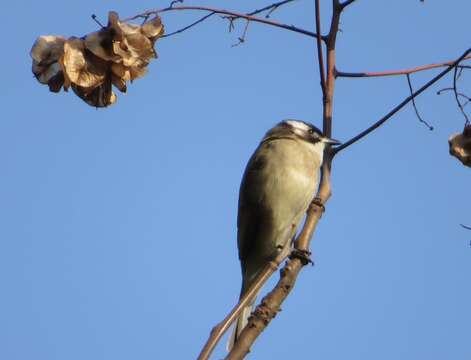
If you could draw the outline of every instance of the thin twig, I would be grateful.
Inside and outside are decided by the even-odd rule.
[[[320,81],[323,97],[323,102],[325,102],[326,96],[326,82],[325,75],[324,60],[323,56],[321,28],[320,11],[320,0],[315,0],[315,8],[316,30],[317,35],[316,39],[317,47],[318,61],[319,67]]]
[[[449,66],[454,64],[454,60],[446,61],[447,62],[429,64],[407,69],[386,71],[372,72],[345,72],[336,70],[336,77],[358,78],[377,77],[394,76],[410,74],[418,72],[432,69],[436,68]],[[461,60],[466,60],[471,59],[471,56],[467,56]],[[459,66],[465,68],[470,67],[467,65],[461,65]]]
[[[420,114],[416,105],[415,98],[412,98],[412,104],[415,111],[416,115],[420,122],[424,124],[430,131],[433,131],[434,127],[430,125],[424,120],[423,120]],[[411,95],[413,94],[413,90],[411,81],[410,77],[410,73],[406,75],[407,79],[409,88]]]
[[[203,11],[220,14],[227,15],[236,18],[242,18],[247,20],[264,24],[280,28],[305,35],[315,38],[317,35],[310,31],[297,27],[293,25],[289,25],[277,22],[272,20],[259,18],[257,17],[244,14],[227,10],[214,8],[210,7],[196,6],[178,6],[174,7],[169,7],[161,9],[150,10],[136,15],[123,20],[123,21],[127,22],[139,18],[147,17],[150,15],[156,15],[162,13],[174,11],[186,11],[190,10],[195,11]]]
[[[471,102],[471,97],[463,93],[459,92],[457,92],[457,95],[463,98],[467,101],[461,105],[464,107],[470,102]],[[452,91],[454,90],[453,87],[448,87],[450,88],[445,88],[438,90],[436,94],[439,95],[443,94],[441,93],[447,91]]]
[[[418,90],[409,96],[387,114],[375,123],[360,133],[336,148],[334,151],[334,155],[358,141],[382,125],[407,104],[414,98],[420,94],[448,73],[453,69],[463,60],[471,53],[471,48],[462,53],[464,54],[449,65],[447,69],[444,70],[429,81]]]
[[[217,13],[216,12],[212,12],[204,16],[192,23],[180,29],[175,31],[168,34],[165,34],[161,36],[163,38],[175,35],[179,33],[181,33],[189,29],[194,26],[195,26],[204,21],[213,15]]]
[[[169,6],[170,8],[174,6],[174,5],[178,3],[182,3],[185,1],[183,0],[175,0],[171,1],[171,2]]]
[[[255,294],[257,294],[261,288],[278,268],[281,263],[286,259],[285,253],[280,253],[273,261],[269,262],[248,290],[231,311],[218,325],[213,328],[207,341],[199,355],[197,360],[207,360],[213,351],[218,342],[231,325],[238,317],[242,311],[252,300]]]
[[[468,230],[471,230],[471,227],[467,226],[463,224],[461,224],[459,225]]]
[[[102,25],[102,24],[97,18],[96,14],[92,14],[91,17],[101,28],[102,28],[106,27]]]
[[[265,11],[267,11],[270,13],[265,17],[269,17],[268,15],[270,14],[281,6],[283,5],[298,0],[285,0],[263,7],[265,8],[258,9],[246,14],[250,16],[258,14]]]
[[[455,97],[456,102],[461,112],[465,119],[465,125],[466,125],[470,123],[469,119],[467,115],[459,98],[457,87],[458,70],[455,66],[453,80],[453,90]]]
[[[293,258],[282,268],[280,280],[275,287],[262,301],[257,307],[249,320],[248,324],[240,334],[236,343],[225,360],[238,360],[243,359],[257,338],[264,330],[279,310],[281,305],[295,285],[298,274],[306,263],[298,258]],[[295,242],[295,249],[308,254],[309,247],[312,236],[323,213],[324,205],[330,197],[331,193],[330,171],[332,158],[332,152],[327,150],[323,164],[320,184],[316,197],[317,201],[313,202],[308,210],[304,226]],[[342,9],[338,0],[333,0],[333,12],[329,35],[325,38],[327,49],[326,100],[324,104],[323,127],[324,133],[329,137],[332,129],[332,109],[335,78],[334,74],[335,64],[335,45],[339,22]]]
[[[242,36],[238,38],[238,43],[232,45],[232,47],[236,47],[245,42],[245,38],[246,38],[248,27],[250,23],[250,21],[247,21],[243,32]]]
[[[170,33],[166,34],[163,35],[162,38],[169,37],[183,32],[201,23],[213,15],[217,13],[218,12],[210,12],[210,13],[204,16],[190,24],[180,29]],[[269,5],[261,9],[256,10],[246,14],[247,15],[252,16],[262,12],[268,10],[270,14],[275,10],[281,6],[283,5],[298,0],[287,0]],[[266,18],[270,17],[267,14]]]

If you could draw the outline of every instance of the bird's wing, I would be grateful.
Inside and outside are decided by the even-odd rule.
[[[266,163],[262,157],[260,157],[255,153],[248,162],[241,184],[239,195],[239,205],[237,227],[238,225],[238,240],[239,258],[242,262],[246,259],[248,254],[252,253],[256,244],[256,240],[260,238],[261,234],[270,226],[269,222],[272,216],[270,209],[263,206],[263,192],[254,192],[253,189],[263,189],[262,171],[266,167]]]

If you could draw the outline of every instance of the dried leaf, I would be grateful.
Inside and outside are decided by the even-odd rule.
[[[160,37],[164,34],[164,27],[161,20],[159,16],[156,16],[156,17],[142,25],[141,28],[141,32],[152,41],[154,42]]]
[[[50,91],[58,92],[63,88],[66,92],[71,86],[74,93],[91,106],[100,107],[106,107],[116,102],[116,96],[112,89],[112,85],[122,92],[127,92],[127,83],[145,75],[150,60],[157,57],[154,47],[154,43],[165,31],[159,16],[155,17],[141,26],[121,22],[116,12],[110,11],[108,17],[108,25],[100,30],[87,35],[81,38],[73,37],[66,40],[63,36],[39,36],[31,50],[31,55],[33,59],[32,70],[38,81],[49,86]]]
[[[107,80],[102,84],[94,88],[87,88],[79,86],[72,84],[71,86],[74,93],[91,106],[99,108],[106,107],[116,102],[116,96],[111,87],[111,80]]]
[[[113,49],[113,35],[108,28],[104,28],[97,32],[89,34],[85,37],[85,47],[89,50],[95,55],[107,61],[120,62],[120,57],[114,54]]]
[[[119,64],[113,63],[111,67],[113,74],[122,79],[125,81],[132,81],[140,77],[144,76],[147,72],[147,68],[145,67],[128,67],[122,64]]]
[[[142,67],[147,65],[151,59],[157,57],[153,47],[153,42],[146,35],[146,32],[157,36],[163,29],[160,19],[149,21],[144,34],[143,30],[144,28],[138,25],[124,23],[120,21],[117,13],[113,11],[109,11],[108,26],[111,33],[113,34],[112,49],[114,53],[122,58],[121,62],[126,66],[135,66]]]
[[[65,38],[61,36],[48,35],[44,35],[37,38],[31,49],[30,54],[33,60],[37,65],[42,66],[49,65],[55,62],[57,62],[62,55],[65,41]]]
[[[43,84],[48,84],[51,91],[56,92],[60,91],[60,89],[63,83],[63,76],[61,67],[58,61],[63,54],[63,51],[65,40],[66,39],[60,36],[47,35],[45,36],[41,36],[37,38],[30,52],[32,59],[32,72],[38,81]]]
[[[467,125],[463,131],[463,133],[458,133],[453,135],[449,138],[450,154],[460,160],[462,164],[468,167],[471,167],[471,125]]]
[[[123,93],[126,93],[127,91],[126,81],[119,77],[113,74],[112,73],[111,78],[112,84],[120,91]]]
[[[126,34],[122,42],[117,41],[113,43],[113,49],[114,53],[122,58],[122,63],[126,66],[133,66],[142,67],[147,65],[151,59],[156,57],[156,55],[151,41],[141,33],[135,33],[131,34]]]
[[[61,67],[58,62],[54,62],[50,64],[44,65],[40,65],[34,60],[33,59],[32,71],[38,81],[43,84],[48,84],[51,78],[52,78],[62,71]]]
[[[105,78],[107,70],[105,61],[86,50],[84,41],[80,39],[72,37],[67,40],[64,45],[64,53],[62,63],[65,75],[71,83],[86,88],[92,88],[101,84]]]
[[[64,84],[64,73],[61,71],[60,71],[48,81],[49,90],[56,93],[59,92]]]

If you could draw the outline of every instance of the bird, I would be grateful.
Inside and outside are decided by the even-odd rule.
[[[248,162],[240,185],[237,224],[237,243],[242,275],[241,299],[267,263],[276,257],[280,251],[289,251],[293,237],[314,195],[318,185],[320,169],[322,165],[326,146],[341,143],[323,135],[318,128],[307,122],[292,119],[281,121],[267,132]],[[227,347],[230,352],[248,321],[258,293],[243,310],[237,321]]]

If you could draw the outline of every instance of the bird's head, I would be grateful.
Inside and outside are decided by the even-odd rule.
[[[312,144],[322,145],[323,148],[326,144],[332,145],[336,145],[340,144],[340,142],[325,136],[322,133],[317,127],[309,123],[299,120],[293,120],[285,120],[277,124],[276,126],[269,130],[265,137],[266,138],[273,138],[282,137],[293,138],[305,141]]]

